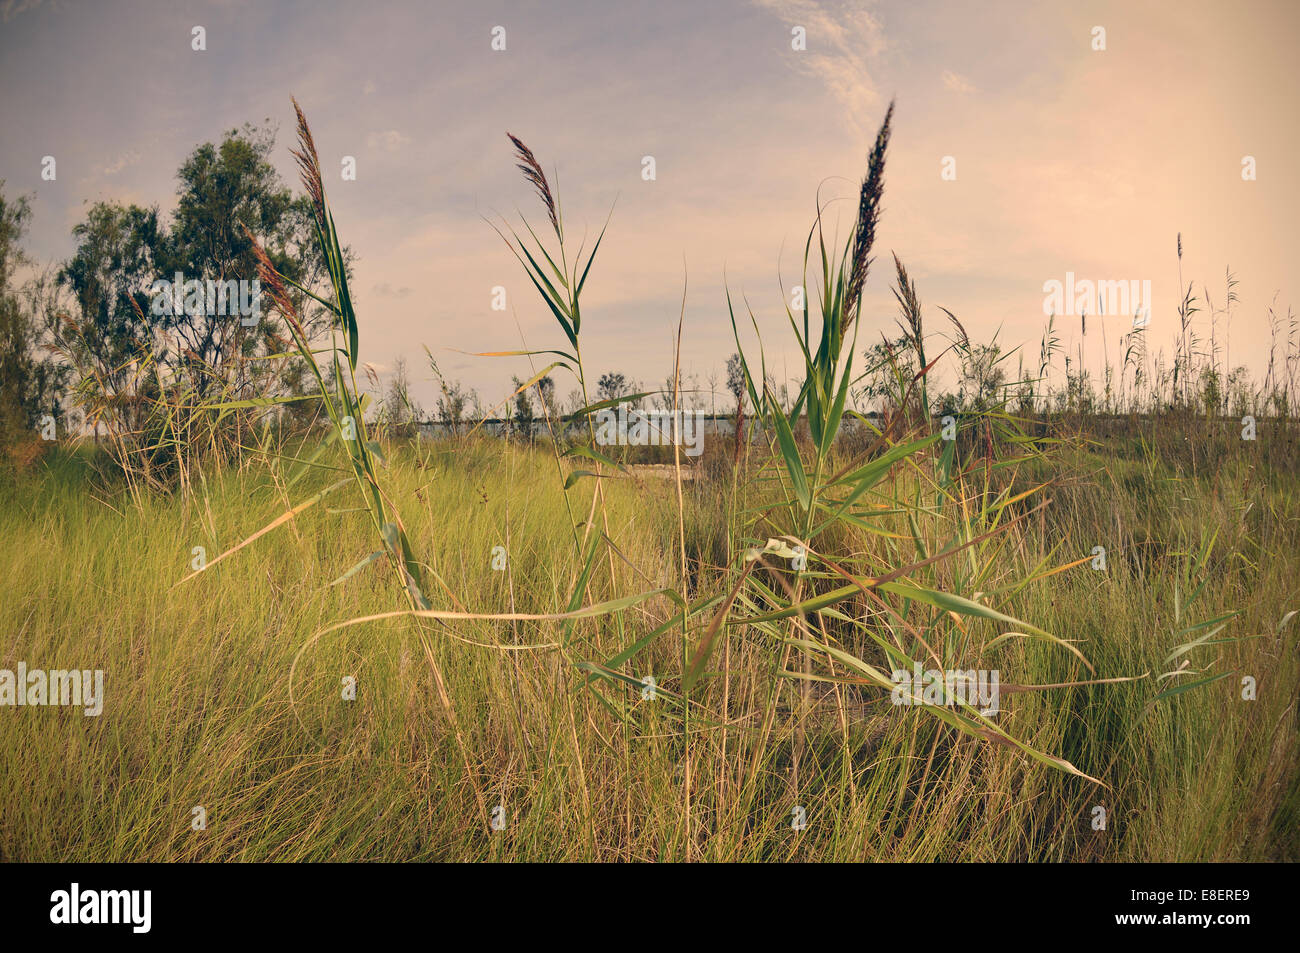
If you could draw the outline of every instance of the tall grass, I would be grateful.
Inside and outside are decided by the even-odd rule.
[[[1245,481],[1243,472],[1175,481],[1159,461],[1146,467],[1081,449],[1021,478],[1060,480],[1052,505],[1019,525],[1002,553],[1007,575],[1029,576],[1038,563],[1112,539],[1106,574],[1084,565],[1031,582],[1017,596],[1019,614],[1077,641],[1101,676],[1154,674],[1141,682],[1004,695],[999,721],[1033,746],[1071,760],[1107,788],[1043,767],[1017,750],[952,731],[917,709],[895,709],[881,692],[841,685],[852,765],[843,783],[843,731],[833,697],[817,694],[805,723],[799,794],[809,827],[791,830],[795,713],[786,692],[757,774],[750,769],[773,666],[771,648],[755,638],[732,639],[718,649],[729,673],[723,718],[695,720],[692,840],[686,839],[682,796],[685,738],[672,708],[628,685],[622,721],[587,699],[557,649],[563,621],[466,620],[427,638],[412,619],[359,625],[320,638],[288,675],[301,646],[338,620],[390,611],[403,594],[391,576],[369,572],[329,587],[355,560],[338,541],[373,532],[366,514],[313,508],[196,580],[206,591],[170,587],[194,544],[241,540],[282,504],[274,483],[247,469],[208,474],[210,511],[151,496],[139,509],[107,488],[87,493],[84,463],[57,453],[39,478],[2,491],[0,572],[33,584],[10,589],[0,614],[6,637],[0,667],[85,665],[106,670],[105,714],[91,719],[72,709],[7,709],[0,738],[12,756],[0,776],[0,855],[7,859],[219,860],[532,859],[1120,860],[1297,858],[1296,620],[1277,625],[1300,601],[1294,577],[1296,485]],[[462,446],[389,447],[388,493],[410,503],[407,532],[463,603],[545,614],[566,598],[570,574],[580,570],[552,460],[544,451],[477,437]],[[607,505],[626,559],[657,582],[675,577],[675,492],[661,480],[608,482]],[[725,476],[689,483],[684,496],[688,555],[702,566],[701,593],[724,593],[718,512],[731,483]],[[1178,631],[1236,609],[1226,634],[1254,637],[1190,652],[1196,677],[1232,670],[1234,677],[1151,704],[1165,657],[1189,638]],[[1015,638],[987,652],[1011,683],[1071,682],[1077,662],[1051,643]],[[680,651],[658,637],[627,671],[679,691]],[[1176,595],[1189,545],[1217,532],[1199,595],[1178,619]],[[642,640],[676,615],[674,604],[649,602],[628,615],[629,640]],[[594,653],[613,632],[591,618],[578,625],[572,651]],[[439,700],[426,643],[462,725],[466,760]],[[488,832],[472,784],[507,811],[505,831]],[[1259,679],[1259,701],[1240,700],[1239,676]],[[491,571],[492,547],[509,542],[507,570]],[[340,699],[342,676],[357,677],[357,701]],[[207,807],[208,830],[190,829],[193,806]],[[1109,811],[1107,832],[1089,827],[1095,805]],[[598,574],[589,593],[594,602],[614,595]],[[304,494],[329,484],[327,474],[307,474]],[[905,513],[885,525],[906,532]],[[747,487],[740,509],[760,502]]]
[[[869,152],[852,233],[827,239],[820,205],[804,251],[805,310],[786,319],[804,362],[802,384],[788,406],[773,393],[761,347],[745,346],[734,306],[729,312],[762,441],[744,461],[714,444],[690,482],[645,480],[595,439],[590,401],[582,359],[582,293],[605,230],[589,251],[568,248],[560,202],[533,151],[512,135],[518,166],[544,206],[550,230],[499,230],[564,335],[557,347],[499,355],[556,358],[517,388],[521,394],[551,371],[570,371],[584,396],[587,436],[561,454],[470,434],[414,443],[368,429],[356,373],[361,334],[310,131],[299,109],[297,152],[331,278],[332,347],[317,352],[296,320],[294,287],[264,259],[261,276],[318,383],[326,436],[258,430],[260,468],[207,465],[188,494],[123,493],[87,479],[85,456],[56,452],[38,477],[1,489],[2,571],[38,580],[0,605],[4,665],[101,667],[107,672],[103,717],[52,707],[0,719],[0,742],[17,752],[0,781],[0,857],[30,859],[930,860],[1259,859],[1297,856],[1297,688],[1296,481],[1254,479],[1244,456],[1189,472],[1144,444],[1139,453],[1035,431],[1037,412],[1017,417],[1001,396],[956,415],[953,434],[931,416],[928,376],[939,361],[982,358],[950,311],[956,339],[940,350],[927,330],[917,287],[894,256],[903,341],[886,355],[898,389],[897,411],[878,421],[848,406],[881,201],[892,105]],[[891,705],[892,669],[999,669],[1005,698],[995,714],[947,697],[944,704]],[[273,395],[247,402],[212,401],[208,413],[277,407]],[[196,544],[221,554],[187,577],[182,570]],[[1239,681],[1248,674],[1259,682],[1258,700],[1242,700]],[[192,807],[206,807],[207,830],[190,827]],[[1095,546],[1108,550],[1107,568],[1093,569]]]

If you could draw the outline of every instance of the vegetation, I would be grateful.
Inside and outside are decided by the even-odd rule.
[[[852,232],[827,236],[819,206],[804,251],[804,308],[786,313],[804,373],[784,394],[770,378],[756,320],[729,303],[737,354],[726,370],[738,427],[752,414],[756,440],[711,441],[697,463],[670,446],[671,480],[647,475],[626,448],[597,442],[593,414],[650,397],[616,371],[587,386],[581,299],[609,222],[589,249],[568,245],[561,205],[533,151],[511,135],[517,161],[546,210],[546,227],[498,228],[559,327],[554,347],[510,356],[547,359],[502,402],[530,440],[495,440],[465,416],[467,397],[432,365],[449,434],[412,440],[404,372],[375,411],[357,373],[362,328],[307,120],[298,112],[298,150],[313,248],[277,257],[257,224],[241,231],[285,341],[273,360],[294,362],[310,385],[263,376],[230,385],[133,387],[136,412],[166,438],[115,425],[109,441],[118,469],[106,470],[98,447],[59,445],[0,485],[0,536],[8,579],[36,579],[0,605],[7,640],[0,666],[82,664],[107,673],[103,716],[53,706],[0,720],[0,740],[18,757],[0,781],[0,857],[60,860],[1174,860],[1297,859],[1300,803],[1296,447],[1290,338],[1252,440],[1224,424],[1216,358],[1182,336],[1171,374],[1134,357],[1099,400],[1067,359],[1064,398],[1045,384],[1059,350],[1050,324],[1035,375],[1008,373],[1013,352],[972,341],[951,311],[948,337],[928,330],[916,285],[894,257],[901,337],[860,345],[894,107],[889,108],[869,155]],[[953,693],[899,692],[895,671],[998,671],[1003,699],[989,710]],[[132,453],[172,447],[174,470],[141,481]],[[557,427],[556,375],[570,375],[578,398]],[[655,399],[668,411],[685,406],[679,366]],[[933,370],[952,363],[959,391],[931,397]],[[108,230],[148,233],[151,219],[130,214]],[[78,394],[92,415],[118,387]],[[315,285],[293,262],[320,261],[324,277]],[[853,393],[879,399],[880,414],[859,412]],[[128,301],[118,328],[148,319]],[[280,411],[308,405],[317,425]]]

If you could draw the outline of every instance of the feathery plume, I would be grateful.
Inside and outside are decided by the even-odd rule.
[[[282,278],[260,242],[246,226],[243,231],[250,242],[257,264],[257,276],[261,287],[270,297],[275,307],[284,317],[302,341],[307,341],[307,336],[299,320],[298,314]]]
[[[880,204],[883,193],[885,157],[890,135],[894,103],[891,101],[869,157],[868,173],[862,184],[854,245],[852,269],[844,310],[844,332],[855,318],[862,289],[870,263],[869,257],[880,212]]]
[[[892,289],[906,323],[904,330],[910,332],[910,337],[914,345],[920,350],[922,337],[922,313],[916,290],[915,282],[910,280],[907,271],[896,253],[892,253],[896,265],[897,287]]]
[[[562,236],[553,197],[547,180],[543,170],[533,153],[519,138],[508,132],[508,137],[515,147],[519,161],[517,166],[539,194],[546,208],[555,233],[562,241]]]
[[[960,335],[963,347],[965,350],[969,351],[971,346],[969,337],[963,326],[952,312],[943,306],[939,306],[949,318],[952,323],[956,328]]]
[[[290,151],[297,163],[304,187],[311,197],[317,222],[323,230],[326,225],[323,180],[318,157],[312,136],[304,115],[297,101],[291,97],[297,117],[299,149]]]

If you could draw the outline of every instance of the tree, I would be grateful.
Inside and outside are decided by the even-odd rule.
[[[610,372],[602,375],[598,380],[597,393],[601,400],[612,400],[625,395],[629,392],[627,379],[624,374],[617,372]]]
[[[513,417],[513,422],[516,428],[521,431],[530,443],[532,439],[532,433],[535,416],[532,402],[529,396],[529,388],[522,388],[523,382],[517,377],[512,378],[515,387],[518,391],[514,397],[515,409]]]
[[[478,396],[473,390],[465,391],[459,381],[447,381],[432,354],[426,347],[431,370],[440,390],[437,413],[439,423],[457,438],[468,405],[473,405],[476,417],[481,417],[478,406]]]
[[[1251,412],[1257,403],[1256,393],[1251,381],[1250,370],[1244,366],[1238,366],[1229,374],[1227,392],[1225,399],[1233,416],[1240,417]]]
[[[1000,346],[993,344],[973,345],[963,353],[961,372],[960,391],[963,402],[978,409],[986,409],[1000,400],[1005,381],[1005,370],[999,365],[1002,359]]]
[[[536,387],[544,414],[554,422],[559,413],[555,397],[555,384],[553,379],[549,374],[536,381]]]
[[[104,417],[116,439],[179,453],[199,440],[198,424],[215,436],[218,420],[234,426],[235,439],[203,443],[233,450],[239,445],[238,433],[261,409],[251,407],[209,415],[202,406],[213,401],[307,393],[310,380],[305,363],[291,348],[286,327],[258,302],[250,315],[232,314],[217,298],[167,287],[179,279],[219,289],[244,281],[242,299],[253,306],[257,265],[252,235],[260,239],[278,272],[303,288],[325,294],[326,271],[315,237],[315,222],[309,197],[293,198],[268,160],[275,140],[271,130],[247,126],[227,133],[218,146],[208,142],[197,147],[178,169],[178,203],[167,227],[156,208],[98,202],[72,231],[79,244],[58,274],[59,288],[71,295],[73,316],[57,322],[58,343],[77,370],[80,397],[95,418]],[[289,290],[310,339],[328,330],[333,317],[325,308],[291,285]]]
[[[104,421],[119,433],[140,433],[152,399],[158,397],[158,378],[149,371],[167,352],[149,322],[149,290],[160,272],[159,250],[162,243],[157,210],[98,201],[91,207],[85,220],[72,229],[78,247],[58,273],[59,287],[71,295],[75,316],[61,316],[55,320],[55,335],[79,377],[79,393],[93,423]]]
[[[405,359],[399,356],[395,362],[393,374],[382,407],[381,420],[392,432],[405,436],[410,436],[421,421],[423,412],[421,407],[411,399]]]
[[[192,152],[178,170],[178,201],[160,264],[187,277],[222,282],[231,280],[252,282],[258,271],[250,234],[260,238],[279,274],[308,289],[323,282],[326,270],[317,245],[311,202],[307,195],[294,198],[269,161],[275,139],[273,130],[245,125],[242,130],[229,130],[219,145],[204,143]],[[175,359],[191,369],[195,388],[202,397],[212,385],[223,385],[242,397],[251,388],[263,391],[269,382],[259,379],[265,364],[248,360],[282,349],[267,314],[251,327],[227,315],[175,314],[163,317],[162,326],[176,335],[179,353]],[[328,328],[329,314],[301,293],[296,304],[310,338]],[[296,384],[306,369],[292,364],[280,384]]]
[[[1202,399],[1206,416],[1216,416],[1223,412],[1226,399],[1221,375],[1216,366],[1206,365],[1200,369],[1200,386]]]
[[[453,436],[459,436],[459,431],[464,417],[467,404],[468,396],[463,390],[460,381],[454,381],[448,386],[444,388],[441,395],[438,399],[438,416],[439,422],[450,430]]]
[[[62,425],[62,410],[58,397],[66,375],[65,369],[44,354],[45,334],[37,319],[35,308],[26,305],[15,284],[15,270],[28,261],[20,246],[30,217],[30,204],[24,195],[13,201],[6,200],[3,190],[4,181],[0,179],[0,445],[8,446],[20,442],[24,435],[31,437],[40,417],[48,413],[57,425]]]
[[[910,386],[916,373],[914,356],[909,337],[905,335],[894,341],[882,340],[863,353],[868,366],[861,379],[865,382],[860,393],[870,400],[879,400],[884,405],[881,409],[887,409],[890,404],[898,405]]]
[[[675,401],[677,410],[686,410],[695,409],[699,399],[699,381],[696,375],[681,374],[679,370],[676,374],[670,372],[664,379],[659,399],[664,410],[673,410]]]

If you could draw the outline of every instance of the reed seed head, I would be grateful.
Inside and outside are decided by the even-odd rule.
[[[318,225],[324,230],[326,223],[323,182],[318,156],[310,130],[304,115],[296,99],[292,99],[297,118],[299,149],[290,151],[298,165],[304,187],[312,199],[313,207]]]
[[[547,209],[548,215],[557,236],[562,239],[554,198],[543,170],[532,151],[517,137],[507,131],[507,136],[515,147],[518,160],[518,167],[525,177],[535,188]]]
[[[894,103],[891,101],[869,157],[868,172],[861,188],[849,288],[845,301],[843,334],[855,319],[863,285],[870,265],[870,252],[874,241],[883,193],[885,158],[890,135]]]

